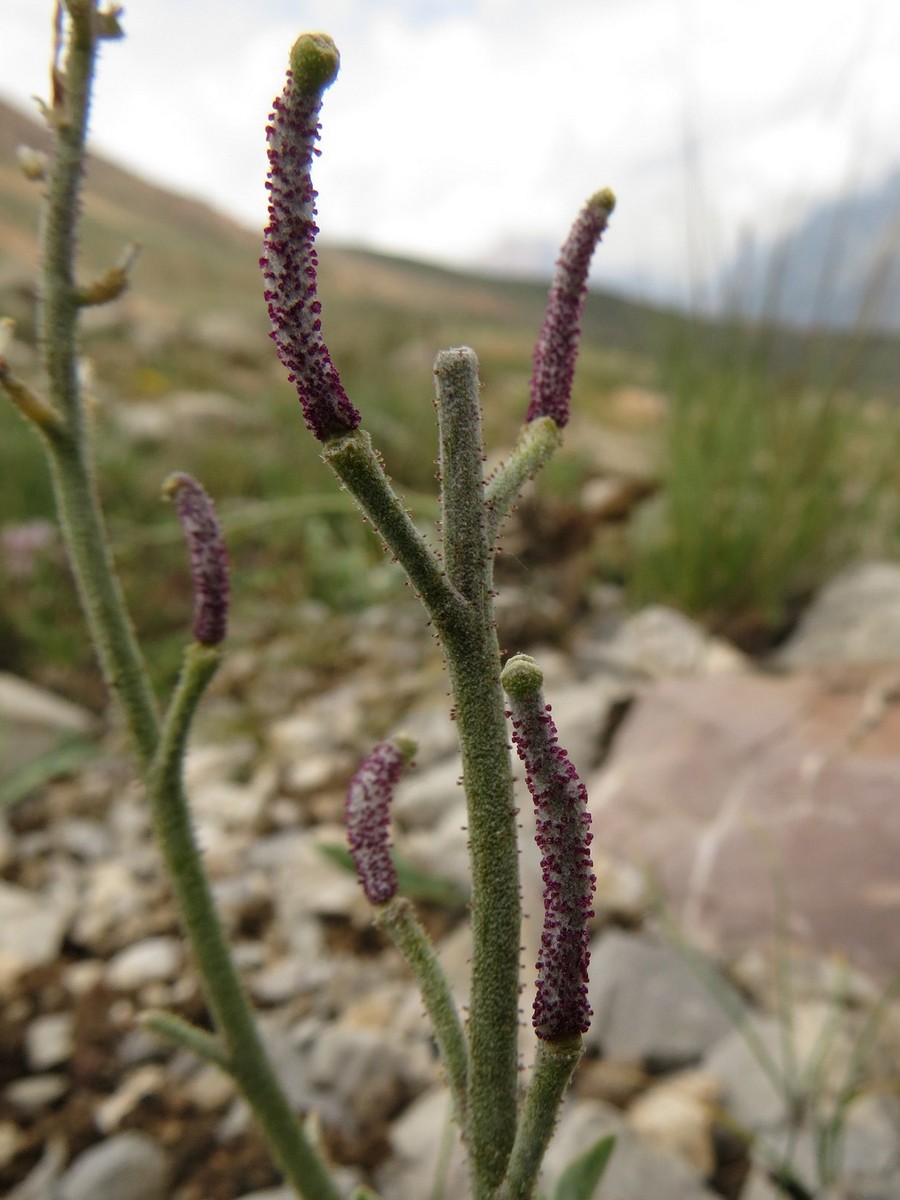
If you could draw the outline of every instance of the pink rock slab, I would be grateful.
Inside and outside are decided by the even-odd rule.
[[[643,691],[619,732],[611,756],[589,786],[596,847],[646,868],[683,933],[707,948],[727,955],[771,939],[780,911],[792,938],[816,951],[839,954],[882,985],[900,971],[900,708],[896,706],[897,672],[843,668],[839,673],[783,677],[743,674],[665,680]]]

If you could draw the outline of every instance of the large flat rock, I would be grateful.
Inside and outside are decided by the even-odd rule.
[[[900,970],[900,710],[895,703],[896,679],[876,669],[843,668],[838,672],[777,677],[748,674],[669,679],[645,689],[622,727],[607,763],[589,783],[597,849],[623,856],[647,869],[685,934],[717,953],[734,954],[771,936],[780,913],[793,938],[817,952],[837,953],[882,984]]]

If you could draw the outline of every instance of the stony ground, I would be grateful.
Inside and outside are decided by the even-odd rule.
[[[900,856],[895,797],[900,771],[889,664],[900,659],[882,622],[863,651],[864,601],[851,597],[856,641],[810,626],[807,645],[827,644],[827,672],[794,644],[776,675],[664,609],[625,617],[609,594],[597,594],[563,648],[539,650],[562,739],[590,785],[600,881],[590,989],[595,1023],[547,1165],[549,1179],[602,1131],[615,1130],[619,1140],[603,1196],[617,1200],[802,1199],[890,1200],[900,1193],[900,1019],[879,1001],[900,965],[894,867]],[[197,826],[223,915],[284,1085],[347,1182],[369,1181],[389,1200],[417,1200],[428,1194],[447,1124],[447,1106],[427,1025],[402,965],[374,930],[356,882],[322,852],[322,845],[340,843],[343,788],[359,757],[376,738],[402,724],[420,739],[419,765],[396,799],[396,845],[427,879],[445,881],[444,895],[419,903],[459,1000],[465,1004],[468,972],[467,873],[459,772],[439,656],[415,609],[371,610],[342,630],[348,672],[312,672],[289,636],[230,656],[205,709],[187,771]],[[142,1029],[140,1012],[162,1006],[202,1024],[206,1017],[128,762],[114,729],[102,735],[96,757],[10,806],[0,840],[0,1189],[19,1200],[232,1200],[278,1186],[268,1155],[226,1079]],[[11,750],[27,758],[67,729],[92,727],[87,715],[7,678],[0,687]],[[758,874],[759,831],[774,830],[773,861],[787,870],[784,936],[773,954],[774,878]],[[539,912],[539,877],[523,808],[523,882],[527,912]],[[828,1123],[837,1111],[845,1132],[842,1168],[823,1168]],[[767,809],[774,778],[798,807],[793,824]],[[448,1159],[446,1196],[466,1195],[458,1149]],[[525,1013],[537,932],[532,919],[525,929]],[[900,585],[892,575],[885,606],[900,613]],[[526,1072],[533,1042],[523,1021],[522,1054]],[[775,1187],[789,1169],[792,1191]],[[515,637],[528,636],[521,609]]]

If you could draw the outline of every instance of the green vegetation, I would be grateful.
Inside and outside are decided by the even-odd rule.
[[[652,443],[663,489],[637,509],[629,529],[596,538],[594,574],[623,581],[634,603],[668,602],[754,647],[771,644],[822,578],[859,553],[897,553],[899,520],[892,501],[900,417],[893,401],[900,357],[897,340],[796,332],[691,319],[594,292],[588,299],[572,407],[597,439],[572,438],[538,485],[546,497],[577,505],[582,484],[599,473],[593,449],[609,428]],[[313,598],[339,614],[397,593],[403,582],[322,472],[313,440],[299,436],[297,396],[282,379],[267,331],[257,263],[261,239],[191,202],[150,186],[101,160],[91,160],[81,249],[85,279],[106,266],[129,240],[143,244],[125,299],[92,314],[82,345],[96,381],[99,477],[127,593],[145,600],[137,609],[158,684],[171,684],[177,670],[181,632],[190,597],[177,534],[159,497],[159,482],[175,468],[201,477],[218,504],[236,568],[235,627],[251,638],[256,629],[292,621],[296,604]],[[545,284],[472,277],[428,265],[325,245],[319,276],[329,342],[349,392],[361,408],[417,520],[435,515],[435,462],[420,449],[434,440],[432,358],[440,346],[470,344],[479,348],[488,447],[508,444],[517,429],[546,294]],[[85,701],[100,700],[62,555],[53,547],[39,554],[29,579],[10,576],[0,555],[0,668],[46,680],[47,661],[65,664],[51,682]],[[16,144],[45,142],[42,128],[0,105],[0,253],[3,263],[0,310],[15,317],[20,351],[33,342],[33,250],[39,190],[12,167]],[[0,526],[53,515],[51,487],[38,441],[8,404],[0,409]],[[616,389],[637,383],[669,397],[662,423],[631,422],[615,408]]]
[[[897,554],[900,530],[894,492],[900,435],[900,408],[879,396],[872,385],[860,391],[858,354],[866,352],[862,342],[813,335],[793,349],[793,361],[785,354],[784,335],[766,326],[735,325],[721,328],[718,345],[710,345],[697,328],[676,331],[661,360],[661,374],[671,401],[665,431],[661,495],[643,511],[633,530],[631,590],[635,601],[668,602],[751,645],[765,644],[790,622],[814,588],[838,567],[863,554]]]

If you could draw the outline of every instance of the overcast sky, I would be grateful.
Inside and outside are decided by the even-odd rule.
[[[594,267],[597,283],[641,285],[648,295],[672,295],[718,264],[748,230],[762,237],[793,224],[818,199],[877,182],[900,165],[900,5],[897,0],[553,0],[125,0],[126,41],[104,46],[91,125],[94,146],[147,177],[205,199],[251,226],[262,226],[265,210],[265,125],[272,98],[281,89],[290,43],[304,29],[324,30],[334,37],[342,53],[342,74],[324,98],[322,156],[317,165],[320,223],[324,236],[459,265],[545,266],[585,196],[607,183],[617,191],[619,206]],[[0,0],[0,94],[27,107],[32,94],[46,95],[52,0]]]

